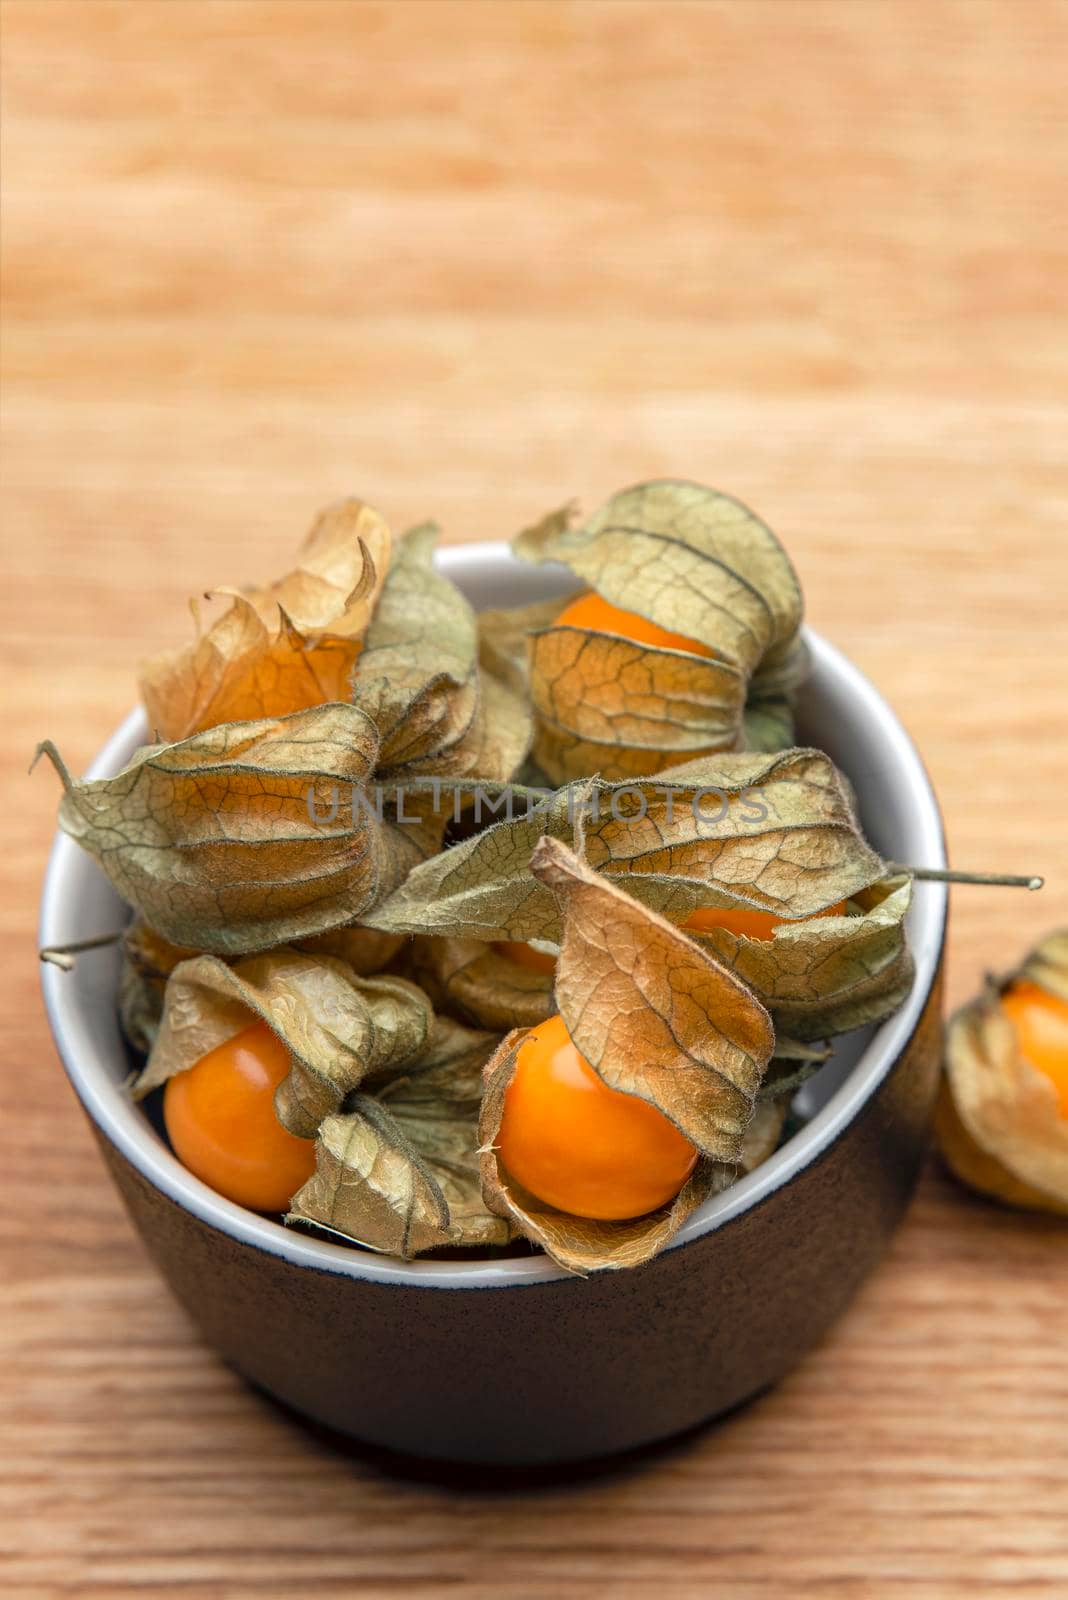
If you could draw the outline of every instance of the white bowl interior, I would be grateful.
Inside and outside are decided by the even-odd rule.
[[[115,1009],[119,956],[113,945],[80,955],[72,972],[43,964],[42,983],[53,1032],[75,1090],[98,1126],[148,1180],[188,1210],[232,1236],[300,1263],[366,1279],[448,1288],[471,1288],[536,1282],[567,1276],[544,1257],[495,1260],[405,1262],[313,1238],[251,1213],[217,1195],[180,1164],[121,1087],[129,1067]],[[833,647],[809,631],[813,670],[798,699],[798,739],[826,750],[852,781],[866,834],[886,859],[938,868],[946,865],[938,805],[919,756],[900,723],[870,683]],[[946,886],[918,882],[907,924],[917,972],[913,992],[899,1011],[877,1028],[860,1030],[837,1041],[833,1058],[798,1095],[794,1108],[808,1121],[788,1142],[758,1169],[693,1213],[672,1243],[674,1249],[754,1205],[815,1158],[846,1126],[877,1087],[917,1025],[937,968],[947,906]],[[93,861],[61,834],[52,849],[42,899],[40,938],[42,946],[67,945],[122,928],[128,912]],[[445,548],[437,560],[478,608],[525,603],[575,589],[575,577],[562,568],[532,568],[516,560],[503,542]],[[89,776],[107,776],[125,764],[147,735],[140,711],[129,715],[91,766]]]

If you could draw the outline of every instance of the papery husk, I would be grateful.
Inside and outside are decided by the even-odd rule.
[[[473,735],[466,742],[471,746],[469,775],[488,781],[508,781],[514,779],[529,755],[534,735],[534,718],[530,695],[525,635],[516,632],[515,616],[509,624],[501,621],[508,613],[494,612],[478,614],[480,702]],[[532,613],[536,608],[524,608]]]
[[[746,677],[736,665],[681,651],[648,646],[620,636],[567,625],[532,634],[529,641],[531,695],[538,714],[532,754],[540,766],[557,785],[594,773],[608,780],[649,775],[699,753],[735,747],[740,741],[746,694]]]
[[[1013,981],[1024,980],[1033,982],[1059,999],[1068,1003],[1068,929],[1056,931],[1045,937],[1029,954],[1017,972],[1001,982],[1002,991]]]
[[[699,1203],[732,1180],[775,1038],[769,1016],[746,988],[670,924],[636,902],[556,840],[545,837],[534,852],[530,869],[561,900],[564,930],[555,983],[559,1011],[577,1049],[609,1087],[648,1101],[696,1145],[700,1153],[695,1169],[674,1201],[643,1218],[614,1222],[572,1216],[535,1199],[504,1168],[494,1147],[523,1032],[510,1033],[487,1066],[480,1132],[483,1194],[490,1209],[513,1220],[524,1235],[542,1246],[558,1264],[578,1273],[627,1268],[652,1258],[664,1246]]]
[[[676,927],[633,900],[619,885],[603,877],[561,842],[544,837],[532,855],[531,873],[554,893],[562,910],[562,939],[555,980],[557,1007],[576,1047],[608,1086],[650,1101],[706,1155],[733,1164],[774,1045],[774,1031],[764,1007],[734,975],[702,951]]]
[[[514,1027],[532,1027],[547,1019],[555,1010],[552,974],[541,973],[516,962],[481,940],[415,937],[406,955],[404,971],[428,993],[437,1011],[445,1011],[472,1025],[501,1033]]]
[[[163,1001],[167,980],[176,966],[200,953],[188,947],[172,945],[141,919],[137,919],[127,927],[120,942],[119,1013],[124,1036],[135,1050],[147,1054],[155,1040],[163,1010]]]
[[[575,837],[575,806],[580,805],[590,785],[580,785],[554,794],[527,815],[525,798],[520,801],[513,820],[502,820],[452,846],[411,871],[406,881],[367,914],[368,924],[387,932],[426,934],[479,940],[485,942],[539,938],[559,942],[560,917],[552,894],[530,876],[531,853],[544,832],[567,840]]]
[[[407,1063],[425,1049],[433,1026],[433,1011],[425,995],[414,985],[397,976],[358,977],[343,961],[284,947],[230,965],[209,954],[178,964],[168,979],[161,1022],[148,1060],[134,1087],[135,1098],[141,1098],[259,1019],[269,1024],[291,1054],[291,1070],[275,1092],[275,1108],[281,1124],[298,1137],[313,1138],[319,1126],[366,1077]]]
[[[533,720],[529,701],[514,691],[510,684],[489,670],[479,667],[478,694],[475,715],[465,734],[458,742],[436,755],[422,758],[404,783],[406,796],[418,795],[420,786],[430,779],[440,783],[450,779],[450,788],[439,791],[444,797],[438,812],[447,822],[458,797],[461,810],[472,804],[464,791],[478,781],[489,786],[505,783],[512,779],[527,757],[533,733]]]
[[[692,932],[690,936],[736,973],[756,993],[773,1016],[777,1030],[804,1042],[831,1037],[881,1020],[898,1009],[911,990],[915,969],[905,938],[904,921],[911,899],[912,879],[899,874],[857,892],[851,903],[852,913],[787,922],[777,927],[770,939],[754,939],[719,928]]]
[[[363,911],[397,885],[423,853],[416,838],[377,819],[371,804],[352,799],[373,770],[378,747],[376,730],[364,713],[349,704],[330,704],[278,719],[226,724],[176,744],[145,747],[116,776],[86,781],[72,781],[53,747],[44,745],[66,785],[59,813],[60,826],[96,859],[119,894],[167,941],[232,957],[313,935],[359,920]]]
[[[431,522],[409,530],[396,545],[391,565],[352,677],[352,703],[367,713],[380,734],[379,772],[384,779],[418,771],[433,757],[439,762],[462,742],[475,720],[479,696],[477,665],[478,633],[474,611],[456,586],[434,567],[433,554],[440,532]]]
[[[787,750],[795,744],[795,725],[792,704],[786,695],[747,699],[743,717],[743,743],[746,750],[773,753]]]
[[[376,1251],[407,1258],[442,1247],[486,1249],[506,1245],[516,1232],[508,1220],[488,1212],[481,1197],[477,1143],[482,1068],[499,1035],[473,1031],[439,1016],[424,1052],[399,1073],[379,1073],[373,1088],[350,1097],[345,1113],[328,1117],[321,1126],[316,1150],[317,1170],[294,1197],[287,1220],[327,1228]]]
[[[560,918],[551,894],[529,876],[529,859],[541,833],[572,843],[580,841],[593,868],[626,881],[628,891],[679,923],[697,908],[747,906],[789,918],[804,918],[859,893],[885,876],[886,866],[860,835],[848,787],[828,757],[820,751],[797,749],[779,753],[719,753],[629,785],[587,780],[554,792],[527,814],[527,798],[518,796],[513,821],[503,820],[417,867],[399,889],[376,905],[365,921],[386,931],[431,933],[485,939],[559,939]],[[726,813],[721,821],[705,805],[713,788],[725,795]]]
[[[1000,996],[1016,979],[1027,978],[1068,1003],[1068,933],[1065,929],[1045,938],[1018,970],[986,989],[954,1015],[947,1028],[945,1075],[935,1128],[948,1166],[967,1184],[979,1191],[1018,1206],[1068,1215],[1068,1118],[1061,1117],[1056,1088],[1047,1076],[1031,1065],[1019,1050],[1015,1028],[1000,1006]]]
[[[295,948],[309,955],[326,955],[345,962],[359,977],[376,974],[390,966],[406,942],[405,936],[388,934],[359,925],[335,929],[307,940],[294,941]]]
[[[512,541],[516,553],[527,560],[563,562],[610,603],[643,616],[662,627],[707,646],[752,677],[761,671],[765,685],[796,653],[803,606],[797,575],[778,539],[756,515],[737,500],[714,489],[681,480],[659,480],[637,485],[613,495],[583,526],[571,527],[568,511],[556,511]]]
[[[560,941],[560,920],[556,901],[529,871],[531,855],[542,833],[582,847],[590,865],[621,884],[641,903],[681,924],[697,909],[756,908],[787,919],[771,940],[755,940],[716,929],[691,936],[737,973],[773,1013],[777,1029],[807,1043],[883,1019],[897,1007],[911,988],[913,969],[904,931],[912,880],[886,877],[886,866],[860,835],[849,787],[822,751],[794,750],[779,753],[721,753],[627,785],[590,780],[555,793],[536,809],[491,827],[415,868],[404,884],[367,914],[372,924],[393,932],[418,931],[459,939]],[[726,816],[707,824],[694,814],[695,801],[712,788],[725,795]],[[853,915],[826,917],[815,915],[844,900]],[[706,795],[715,817],[722,804]]]
[[[327,508],[314,523],[294,570],[267,588],[216,591],[232,600],[228,610],[201,634],[195,606],[198,635],[192,644],[160,655],[143,664],[140,689],[150,725],[159,739],[174,743],[222,723],[274,717],[332,701],[347,700],[350,675],[389,566],[391,535],[380,514],[359,500],[349,499]]]
[[[738,1163],[740,1172],[747,1175],[769,1158],[779,1146],[788,1113],[788,1103],[784,1101],[768,1101],[758,1103],[742,1139]]]
[[[516,553],[529,560],[563,562],[607,601],[713,651],[715,656],[638,644],[625,638],[580,628],[552,626],[531,635],[531,691],[538,719],[534,752],[541,768],[558,784],[586,775],[619,778],[652,774],[685,757],[749,745],[781,747],[782,715],[767,712],[766,702],[786,695],[805,673],[807,662],[800,635],[802,600],[797,577],[778,539],[746,506],[716,490],[676,479],[638,485],[615,495],[582,526],[572,528],[570,508],[555,511],[512,541]],[[766,708],[745,723],[746,694]]]
[[[529,698],[529,636],[550,627],[562,610],[585,592],[581,585],[569,594],[511,608],[489,609],[478,614],[480,656],[485,665],[500,678],[509,683],[515,692]]]

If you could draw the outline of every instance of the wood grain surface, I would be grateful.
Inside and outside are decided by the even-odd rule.
[[[954,1002],[1067,913],[1065,705],[1068,478],[1068,6],[1055,0],[732,0],[722,3],[261,3],[257,0],[11,0],[3,5],[4,580],[0,593],[4,700],[3,1029],[2,1541],[8,1593],[38,1596],[549,1597],[1061,1597],[1068,1592],[1068,1233],[963,1196],[933,1164],[889,1257],[832,1337],[778,1390],[724,1423],[642,1457],[561,1477],[423,1471],[315,1435],[247,1389],[202,1348],[131,1233],[56,1062],[38,1000],[34,909],[57,796],[51,772],[24,775],[35,740],[47,734],[82,768],[130,703],[137,657],[186,633],[188,594],[279,570],[319,504],[360,492],[399,525],[435,513],[453,540],[505,535],[550,505],[660,473],[693,476],[730,489],[760,510],[787,541],[805,582],[810,618],[874,677],[917,738],[941,795],[957,865],[1048,874],[1042,897],[978,889],[954,894],[950,980]]]

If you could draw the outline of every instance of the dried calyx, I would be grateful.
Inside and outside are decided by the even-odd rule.
[[[691,937],[747,983],[772,1013],[779,1031],[797,1040],[817,1041],[885,1017],[901,1003],[913,979],[904,930],[912,883],[906,875],[887,877],[885,865],[860,834],[848,787],[826,754],[811,749],[774,754],[721,752],[649,778],[614,785],[595,778],[560,790],[535,810],[503,821],[414,867],[402,885],[364,915],[368,924],[387,932],[433,935],[465,950],[459,964],[473,962],[473,942],[560,940],[561,913],[554,895],[530,870],[532,854],[542,833],[579,847],[590,864],[644,905],[682,926],[704,912]],[[768,938],[754,938],[714,925],[714,915],[742,909],[781,919]]]
[[[571,1271],[586,1272],[635,1266],[660,1251],[699,1203],[734,1179],[774,1041],[771,1019],[750,990],[676,928],[596,872],[559,841],[544,838],[533,853],[531,872],[561,905],[562,941],[556,980],[556,1000],[568,1033],[584,1060],[609,1088],[639,1097],[660,1111],[699,1151],[699,1160],[678,1195],[653,1213],[634,1219],[601,1222],[544,1204],[520,1186],[501,1164],[495,1146],[523,1035],[519,1029],[508,1035],[487,1067],[481,1126],[483,1192],[489,1206]]]
[[[781,747],[793,738],[787,696],[806,671],[801,633],[802,597],[795,571],[774,533],[744,505],[720,491],[676,479],[638,485],[615,495],[585,523],[573,527],[570,507],[554,512],[517,536],[512,547],[525,560],[563,562],[610,608],[635,615],[676,640],[672,645],[635,639],[620,616],[599,626],[553,619],[529,633],[530,688],[536,719],[534,754],[540,767],[555,784],[595,771],[610,779],[647,775],[711,750]]]
[[[948,1164],[965,1183],[983,1193],[1023,1207],[1068,1215],[1068,929],[1048,935],[1013,973],[988,981],[981,993],[957,1012],[948,1025],[945,1068],[936,1124],[939,1141]]]

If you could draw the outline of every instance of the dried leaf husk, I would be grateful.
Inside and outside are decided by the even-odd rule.
[[[755,514],[735,499],[712,488],[679,480],[660,480],[634,486],[616,494],[582,526],[571,528],[568,512],[556,512],[515,538],[515,552],[528,560],[562,562],[612,604],[641,615],[668,630],[698,641],[742,669],[747,678],[761,672],[763,684],[773,684],[777,671],[794,670],[803,606],[797,575],[777,538]]]
[[[827,1038],[882,1020],[897,1009],[911,990],[915,971],[906,940],[903,920],[911,901],[912,879],[902,874],[858,891],[851,901],[851,914],[783,922],[768,940],[754,939],[722,929],[693,932],[691,937],[734,971],[759,997],[772,1014],[776,1028],[803,1042]]]
[[[147,1063],[133,1089],[139,1099],[259,1019],[268,1023],[292,1055],[291,1070],[276,1092],[275,1107],[281,1124],[298,1137],[313,1138],[322,1120],[339,1109],[346,1095],[375,1073],[405,1064],[426,1048],[434,1018],[428,998],[416,986],[397,976],[358,977],[345,962],[284,947],[230,965],[209,954],[178,964],[167,982],[162,1019]]]
[[[553,896],[530,876],[530,862],[533,849],[544,832],[570,840],[575,835],[575,808],[580,805],[590,786],[582,785],[558,792],[528,810],[525,798],[517,805],[514,816],[506,817],[414,868],[402,885],[365,915],[369,925],[387,932],[449,936],[483,941],[545,939],[559,942],[559,915]]]
[[[1000,1006],[1000,996],[1016,978],[1028,979],[1068,1003],[1068,929],[1045,938],[1017,971],[992,984],[954,1015],[947,1029],[945,1074],[936,1127],[945,1160],[963,1181],[980,1191],[1019,1206],[1068,1215],[1068,1118],[1061,1116],[1055,1085],[1020,1053],[1015,1027]]]
[[[163,1001],[167,980],[176,966],[200,953],[188,947],[172,945],[141,919],[137,919],[127,927],[120,942],[121,962],[119,984],[119,1013],[124,1035],[135,1050],[147,1054],[155,1040],[163,1010]]]
[[[649,775],[686,756],[745,747],[780,748],[788,741],[781,701],[804,675],[808,664],[800,635],[802,600],[795,572],[776,537],[750,510],[714,489],[675,479],[637,485],[614,496],[585,525],[572,528],[569,508],[554,512],[514,540],[516,553],[530,560],[563,562],[609,602],[715,652],[712,660],[701,653],[640,645],[619,636],[570,627],[551,627],[531,633],[531,692],[538,718],[534,750],[540,766],[556,784],[595,773],[607,778]],[[747,693],[762,709],[745,717]]]
[[[273,717],[348,697],[349,678],[389,566],[391,539],[389,529],[379,514],[359,500],[347,499],[324,510],[312,527],[295,570],[266,589],[218,590],[232,600],[228,610],[190,645],[158,655],[143,666],[140,686],[149,722],[161,740],[176,742],[223,723]]]
[[[104,779],[73,781],[51,747],[43,747],[58,765],[66,787],[59,811],[60,826],[96,859],[120,895],[167,941],[232,957],[348,924],[396,885],[423,853],[411,832],[379,821],[361,786],[374,768],[377,732],[364,713],[347,704],[330,704],[278,719],[226,724],[176,744],[147,746],[118,774]]]
[[[294,941],[295,948],[309,955],[325,955],[344,962],[359,976],[373,975],[390,966],[406,942],[404,936],[384,933],[358,924],[333,930],[306,940]]]
[[[515,777],[528,757],[534,732],[533,712],[525,682],[505,666],[499,665],[492,649],[488,647],[480,633],[479,674],[479,704],[472,730],[463,742],[466,767],[462,769],[457,762],[457,774],[474,776],[484,780],[505,782]]]
[[[396,545],[392,562],[352,676],[352,700],[378,728],[380,739],[379,770],[384,778],[421,770],[424,763],[436,757],[441,771],[446,753],[460,745],[475,719],[479,695],[477,666],[478,632],[474,612],[457,587],[434,567],[433,555],[440,531],[431,522],[409,530]]]
[[[390,931],[417,931],[481,941],[537,938],[559,943],[560,919],[556,901],[529,871],[530,857],[542,833],[581,846],[591,866],[622,885],[640,902],[681,925],[697,909],[757,908],[787,919],[771,940],[754,940],[720,930],[692,934],[694,939],[735,971],[773,1013],[777,1029],[801,1041],[823,1039],[881,1019],[895,1010],[910,990],[914,972],[903,926],[912,891],[909,878],[887,878],[885,865],[861,837],[848,787],[826,755],[810,749],[777,753],[724,753],[676,767],[654,779],[614,785],[591,779],[558,792],[530,813],[500,823],[418,866],[399,889],[368,913],[371,922]],[[842,901],[850,902],[850,916],[815,916]]]
[[[508,684],[516,693],[529,699],[529,636],[550,627],[562,610],[585,592],[581,586],[569,594],[511,608],[490,609],[479,613],[477,618],[480,644],[480,658],[485,666]]]
[[[489,671],[479,669],[478,694],[475,715],[467,731],[457,743],[436,755],[421,760],[408,779],[401,778],[406,795],[418,795],[418,786],[428,780],[452,780],[447,797],[436,809],[446,825],[458,801],[462,810],[472,803],[464,793],[477,783],[493,786],[509,782],[523,764],[529,749],[533,726],[529,702],[515,693],[509,684]]]
[[[676,927],[633,900],[619,885],[601,876],[560,841],[544,838],[534,852],[530,870],[551,890],[562,908],[562,938],[555,983],[557,1007],[577,1048],[608,1086],[652,1102],[705,1154],[733,1164],[774,1044],[774,1030],[763,1006],[735,976],[700,949]]]
[[[749,1174],[770,1157],[779,1146],[788,1113],[788,1104],[784,1099],[759,1102],[742,1139],[738,1165],[741,1173]]]
[[[743,720],[744,746],[748,751],[781,752],[795,744],[795,728],[792,704],[787,695],[753,697],[752,693],[746,703]]]
[[[482,1068],[499,1035],[473,1031],[439,1016],[425,1051],[399,1073],[379,1074],[373,1089],[350,1096],[346,1111],[323,1121],[317,1145],[317,1171],[294,1197],[287,1221],[310,1223],[335,1231],[369,1248],[406,1258],[445,1246],[482,1249],[506,1245],[516,1233],[509,1221],[488,1211],[481,1197],[477,1143]]]
[[[656,1255],[696,1206],[732,1180],[775,1038],[769,1016],[746,988],[670,924],[633,900],[615,884],[595,873],[561,842],[545,837],[534,852],[530,869],[561,901],[564,928],[555,984],[559,1011],[577,1048],[607,1086],[650,1102],[699,1148],[698,1164],[675,1200],[647,1217],[617,1222],[593,1221],[549,1207],[524,1190],[501,1165],[494,1147],[523,1032],[509,1034],[488,1066],[480,1130],[483,1193],[490,1209],[508,1217],[562,1266],[579,1273],[632,1267]]]
[[[592,779],[564,787],[527,812],[525,799],[517,802],[514,814],[415,868],[403,885],[376,905],[365,920],[385,931],[429,933],[483,939],[559,939],[560,918],[552,895],[529,875],[530,856],[541,834],[582,845],[592,867],[624,881],[629,892],[678,923],[699,907],[752,907],[797,920],[853,897],[885,876],[885,865],[861,837],[847,785],[828,757],[819,751],[799,749],[778,753],[722,753],[678,766],[653,778],[618,785]]]
[[[119,985],[120,1018],[126,1038],[135,1049],[146,1054],[152,1049],[162,1015],[166,982],[176,966],[204,952],[171,944],[139,919],[129,926],[121,941],[122,962]],[[358,977],[378,973],[392,962],[405,942],[404,938],[359,927],[345,928],[297,944],[295,948],[308,955],[327,955],[344,962]]]
[[[1068,1002],[1068,929],[1056,931],[1045,937],[1029,954],[1018,971],[1002,982],[1002,991],[1010,982],[1022,979],[1036,984],[1059,999]]]
[[[533,753],[540,767],[558,784],[595,772],[607,779],[649,775],[686,758],[714,750],[730,749],[740,742],[746,687],[744,674],[734,664],[676,650],[651,647],[614,635],[568,626],[549,628],[529,636],[531,694],[538,714]]]
[[[522,966],[487,943],[473,940],[416,936],[405,956],[404,971],[428,993],[438,1011],[445,1011],[472,1025],[501,1033],[514,1027],[534,1027],[554,1013],[553,976]]]

